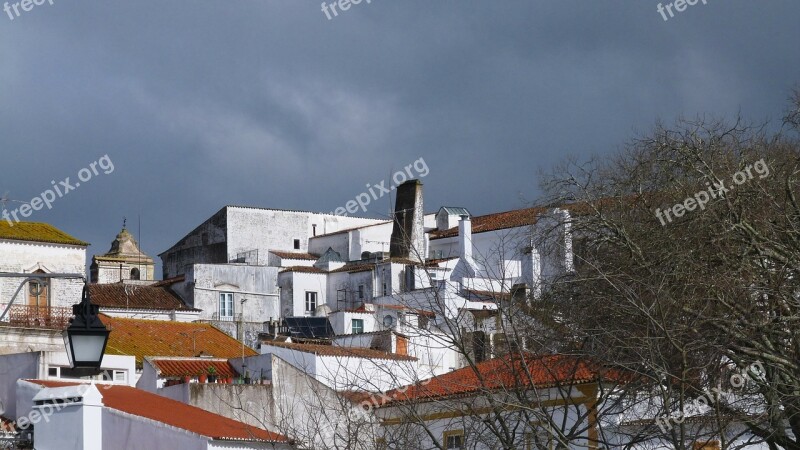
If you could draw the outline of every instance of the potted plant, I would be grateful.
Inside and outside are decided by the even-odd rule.
[[[198,379],[199,383],[206,383],[207,381],[207,376],[205,373],[201,372],[200,372],[196,375],[198,375]]]
[[[246,371],[244,379],[244,384],[250,384],[251,381],[249,369],[248,371]]]
[[[234,384],[234,377],[228,377],[226,381],[227,384]]]
[[[182,379],[184,384],[189,384],[191,380],[191,375],[187,373],[183,375]]]
[[[211,366],[209,366],[207,370],[207,374],[209,383],[215,383],[217,379],[217,371],[215,367]]]

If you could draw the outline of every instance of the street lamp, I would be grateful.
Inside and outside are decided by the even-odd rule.
[[[110,332],[100,320],[98,316],[99,306],[91,304],[89,296],[88,286],[84,284],[81,303],[72,306],[74,316],[70,321],[70,326],[62,333],[69,360],[72,368],[96,369],[100,367]]]

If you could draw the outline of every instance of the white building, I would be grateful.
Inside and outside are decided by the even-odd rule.
[[[173,288],[191,307],[201,309],[201,319],[212,321],[230,334],[252,345],[256,343],[258,333],[264,331],[264,323],[281,317],[276,277],[282,264],[305,265],[313,256],[308,253],[309,238],[319,234],[329,233],[349,228],[382,222],[377,220],[308,212],[234,206],[226,206],[162,254],[164,280],[174,281]]]
[[[189,405],[127,386],[58,382],[32,379],[16,381],[17,403],[15,420],[18,427],[34,424],[34,448],[45,450],[73,450],[179,448],[204,450],[229,449],[293,449],[288,437],[229,419]]]
[[[48,224],[28,222],[18,222],[11,225],[6,221],[0,221],[0,273],[51,274],[75,274],[85,277],[86,248],[89,244],[75,238]],[[67,307],[80,302],[84,282],[80,279],[44,279],[40,281],[30,281],[20,288],[25,278],[0,278],[0,307],[5,308],[12,299],[17,294],[14,304],[20,307]],[[24,314],[22,309],[17,308],[16,315],[21,318]],[[3,319],[8,322],[9,317]]]

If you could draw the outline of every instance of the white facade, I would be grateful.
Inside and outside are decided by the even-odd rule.
[[[200,317],[205,319],[252,322],[264,322],[279,317],[279,296],[276,283],[278,268],[240,264],[196,264],[191,266],[186,276],[186,282],[190,291],[189,306],[202,310]],[[230,299],[222,294],[231,295]]]
[[[417,362],[409,360],[375,359],[350,356],[328,356],[318,355],[311,352],[275,346],[264,343],[261,348],[261,354],[273,354],[327,386],[338,391],[351,390],[373,392],[390,390],[418,380]]]
[[[86,250],[85,246],[42,243],[0,239],[0,272],[15,273],[32,273],[36,272],[53,273],[66,273],[79,274],[85,277]],[[67,307],[80,302],[83,285],[83,279],[50,279],[49,284],[48,295],[49,306]],[[24,278],[0,278],[0,307],[6,307]],[[18,294],[14,305],[27,305],[29,301],[29,289],[26,285]]]

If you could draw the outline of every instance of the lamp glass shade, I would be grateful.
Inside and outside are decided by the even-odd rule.
[[[66,329],[63,334],[68,356],[72,367],[77,368],[99,368],[101,364],[109,334],[109,330],[84,330]]]

